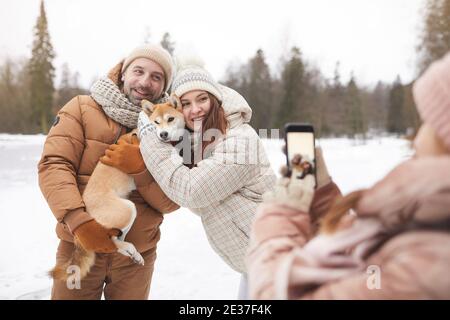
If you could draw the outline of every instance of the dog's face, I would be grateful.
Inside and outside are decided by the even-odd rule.
[[[306,175],[310,174],[314,174],[314,167],[312,163],[307,157],[303,157],[299,154],[295,154],[291,161],[292,171],[293,176],[298,179],[303,179]]]
[[[166,103],[158,104],[153,104],[147,100],[143,100],[141,104],[144,111],[148,116],[150,121],[156,125],[158,138],[165,142],[174,141],[178,141],[183,134],[185,126],[184,116],[183,116],[181,103],[178,97],[173,94]]]

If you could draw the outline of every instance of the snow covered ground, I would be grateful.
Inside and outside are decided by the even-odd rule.
[[[37,179],[37,165],[45,138],[41,135],[28,136],[0,134],[0,212],[2,240],[0,244],[0,299],[48,299],[50,295],[51,282],[45,273],[53,266],[55,253],[58,242],[54,231],[55,220],[39,190]],[[184,208],[166,216],[162,229],[162,236],[158,246],[158,255],[150,294],[152,299],[236,299],[240,276],[223,263],[209,246],[199,218]],[[330,173],[345,194],[356,189],[370,186],[396,165],[410,155],[409,144],[403,140],[392,138],[369,139],[365,144],[357,144],[347,139],[324,139],[319,142],[323,149]],[[281,140],[264,140],[266,149],[275,172],[285,161],[281,149]]]

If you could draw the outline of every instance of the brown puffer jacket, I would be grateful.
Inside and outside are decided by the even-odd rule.
[[[85,206],[81,196],[89,179],[99,159],[105,152],[109,145],[115,143],[118,138],[126,132],[126,128],[108,117],[100,106],[90,96],[76,96],[59,111],[55,123],[49,133],[45,142],[41,160],[38,165],[39,175],[39,184],[42,192],[58,222],[56,229],[57,236],[63,240],[73,242],[72,232],[81,224],[93,219],[85,210]],[[170,200],[163,192],[148,171],[133,175],[137,189],[130,194],[129,198],[137,207],[137,217],[131,229],[127,235],[126,240],[133,243],[139,252],[144,252],[155,247],[160,237],[159,225],[163,222],[163,213],[169,213],[180,207]]]

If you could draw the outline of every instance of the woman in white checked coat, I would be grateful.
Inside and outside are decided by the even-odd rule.
[[[209,138],[204,137],[199,154],[194,154],[195,166],[184,166],[183,159],[172,145],[160,141],[154,132],[154,128],[145,114],[141,112],[138,126],[141,152],[146,165],[150,172],[167,196],[182,207],[186,207],[200,216],[208,239],[215,252],[233,269],[243,275],[241,279],[240,298],[245,290],[246,270],[244,259],[249,241],[250,228],[257,206],[262,200],[262,194],[271,189],[276,179],[259,136],[249,124],[252,111],[245,99],[235,91],[215,82],[211,76],[200,63],[193,61],[179,65],[177,74],[173,82],[172,91],[180,98],[187,127],[191,130],[194,142],[206,132],[221,133],[222,137],[209,144]]]

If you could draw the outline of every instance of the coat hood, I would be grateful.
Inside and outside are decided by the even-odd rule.
[[[242,124],[250,122],[252,114],[252,110],[245,99],[239,93],[232,89],[223,85],[219,85],[223,97],[222,106],[224,109],[226,118],[229,121],[230,129],[238,126]]]

